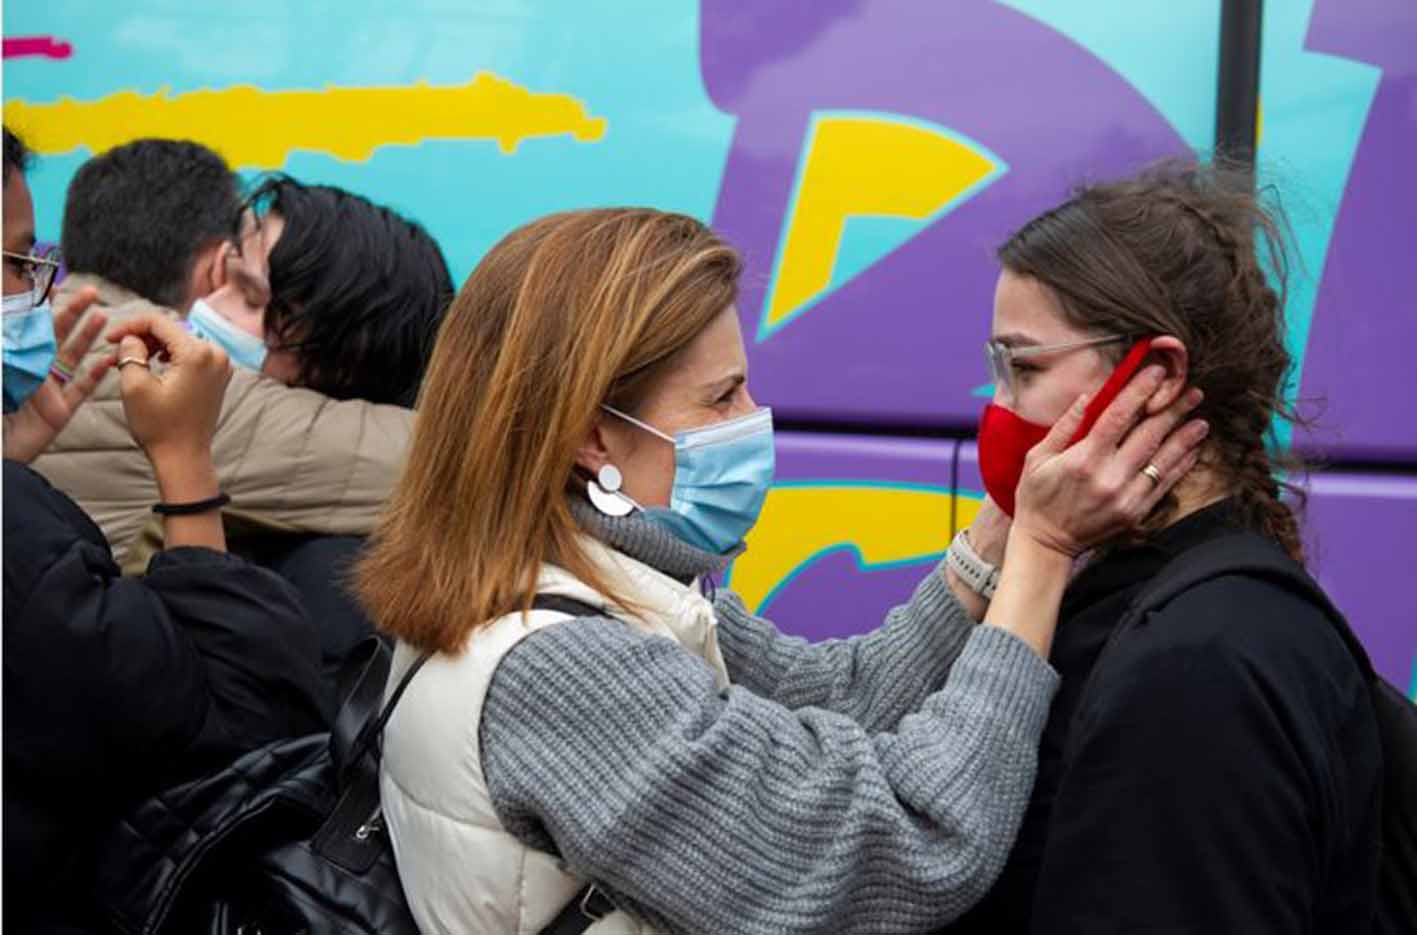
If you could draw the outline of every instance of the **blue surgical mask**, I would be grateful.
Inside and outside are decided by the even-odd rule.
[[[49,303],[36,304],[34,291],[4,296],[3,303],[3,412],[7,414],[18,410],[43,383],[56,356],[57,346],[53,325],[53,317]]]
[[[267,346],[264,340],[237,327],[200,298],[192,304],[187,321],[189,329],[198,337],[215,344],[223,349],[234,364],[256,372],[261,372],[267,353]]]
[[[651,507],[644,510],[646,516],[666,527],[675,536],[698,549],[722,555],[737,547],[758,519],[773,476],[775,460],[771,409],[764,407],[744,417],[678,433],[672,437],[607,405],[603,409],[675,445],[675,472],[669,508]]]

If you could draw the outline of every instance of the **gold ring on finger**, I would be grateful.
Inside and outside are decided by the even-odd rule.
[[[1161,473],[1154,464],[1149,463],[1139,472],[1143,475],[1150,479],[1154,485],[1159,485],[1161,481]]]
[[[130,356],[120,359],[115,366],[120,370],[125,366],[131,364],[135,364],[150,370],[149,361],[135,357]]]

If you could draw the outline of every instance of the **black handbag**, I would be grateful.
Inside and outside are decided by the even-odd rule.
[[[392,656],[384,642],[372,637],[359,645],[341,674],[342,701],[331,732],[277,742],[244,755],[222,771],[172,788],[138,806],[110,835],[101,852],[97,885],[99,901],[117,930],[134,935],[419,935],[401,888],[390,842],[379,821],[377,734],[423,659],[411,667],[383,712],[379,707]]]
[[[379,704],[388,676],[392,654],[381,640],[371,637],[360,645],[341,671],[341,704],[330,732],[275,743],[244,755],[222,772],[172,788],[137,807],[110,835],[102,848],[97,883],[99,902],[117,931],[132,935],[419,935],[407,905],[379,805],[380,736],[404,691],[429,656],[421,656],[403,676],[381,712]],[[558,935],[578,935],[613,906],[593,887],[585,887],[544,931]],[[599,614],[594,609],[560,597],[538,596],[533,606],[582,616]]]

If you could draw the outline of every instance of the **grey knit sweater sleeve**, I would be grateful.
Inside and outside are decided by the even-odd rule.
[[[480,726],[484,772],[496,811],[507,829],[532,847],[559,854],[575,873],[599,882],[618,904],[668,932],[758,935],[928,932],[956,918],[985,894],[1002,867],[1029,797],[1036,766],[1036,747],[1057,680],[1053,670],[1021,642],[998,628],[978,627],[968,638],[946,685],[889,733],[870,733],[846,716],[816,708],[789,709],[736,686],[719,693],[709,667],[671,641],[638,633],[613,620],[581,619],[534,632],[503,658],[489,689]]]
[[[800,637],[783,635],[772,623],[749,613],[739,597],[728,591],[720,591],[715,602],[720,645],[732,682],[791,708],[814,706],[845,714],[869,730],[892,730],[902,716],[918,709],[924,698],[941,687],[975,624],[946,584],[942,565],[933,569],[918,585],[910,601],[889,611],[882,626],[862,636],[812,643]]]

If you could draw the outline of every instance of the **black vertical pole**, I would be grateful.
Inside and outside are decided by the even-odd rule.
[[[1215,139],[1216,156],[1235,165],[1248,167],[1252,174],[1256,145],[1260,73],[1263,0],[1222,0],[1219,46]]]

